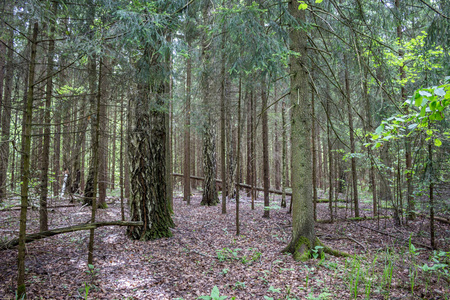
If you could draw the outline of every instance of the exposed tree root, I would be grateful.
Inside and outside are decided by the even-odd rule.
[[[346,252],[333,249],[325,245],[321,242],[319,238],[316,238],[316,245],[322,246],[323,248],[323,252],[338,257],[348,257],[352,256],[350,254]]]

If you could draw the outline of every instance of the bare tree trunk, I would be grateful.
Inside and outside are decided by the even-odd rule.
[[[281,180],[281,171],[280,156],[281,158],[280,151],[279,138],[278,117],[278,101],[274,106],[275,111],[274,132],[275,137],[274,140],[274,153],[275,151],[274,159],[275,181],[275,188],[276,190],[280,190]],[[276,84],[274,87],[275,99],[276,102],[278,100],[276,94]]]
[[[287,165],[286,161],[287,151],[287,145],[286,124],[286,105],[284,99],[282,102],[282,167],[281,174],[282,172],[281,185],[282,196],[281,203],[281,207],[286,208],[286,183]]]
[[[189,55],[186,62],[186,97],[185,114],[185,118],[184,155],[184,198],[183,200],[187,202],[188,205],[190,205],[190,187],[191,189],[190,179],[191,169],[190,171],[191,163],[191,156],[190,149],[191,151],[190,138],[190,125],[191,103],[191,78],[192,60],[190,52],[191,48],[190,42],[188,42],[188,51]]]
[[[238,116],[237,125],[237,146],[236,157],[237,163],[236,178],[235,183],[236,181],[236,188],[235,186],[236,192],[236,236],[240,235],[240,193],[239,183],[241,182],[241,154],[240,156],[241,148],[241,91],[241,78],[239,78],[239,84],[238,103],[238,107],[237,112]]]
[[[97,194],[99,169],[100,159],[99,160],[100,151],[99,147],[100,139],[101,115],[102,97],[101,93],[102,91],[102,70],[103,60],[102,57],[99,62],[98,88],[96,98],[97,98],[96,113],[95,135],[91,138],[93,138],[93,151],[92,155],[93,173],[93,196],[91,200],[92,209],[91,212],[91,223],[95,223],[97,207],[98,206],[96,194]],[[95,233],[95,228],[91,228],[90,232],[88,248],[88,264],[93,264],[94,237]]]
[[[336,189],[334,184],[333,159],[332,147],[331,136],[331,126],[330,121],[331,123],[330,116],[329,103],[330,99],[327,97],[326,107],[327,121],[327,142],[328,164],[328,173],[329,185],[328,183],[329,191],[328,199],[329,201],[329,205],[330,219],[332,223],[334,221],[334,217],[332,204],[333,196],[333,190],[336,194]]]
[[[202,71],[201,80],[202,99],[204,108],[207,109],[206,116],[206,120],[203,125],[203,171],[205,179],[203,183],[203,192],[201,204],[203,205],[214,206],[219,202],[216,187],[215,178],[216,174],[215,129],[211,112],[208,106],[210,102],[210,77],[209,73],[210,71],[209,52],[206,31],[202,36],[202,50],[201,57],[203,69]],[[208,24],[208,18],[209,2],[206,2],[202,10],[203,24]]]
[[[99,161],[98,172],[98,189],[99,195],[97,203],[98,208],[106,208],[106,200],[107,182],[108,178],[107,173],[108,172],[107,168],[108,164],[107,160],[108,156],[108,134],[107,125],[108,121],[107,117],[108,113],[107,109],[110,96],[110,91],[109,93],[110,86],[108,78],[108,73],[103,70],[109,70],[109,61],[106,57],[102,59],[102,63],[103,67],[99,69],[99,75],[100,94],[101,98],[99,110],[99,130],[100,132],[98,148],[98,157]]]
[[[292,199],[293,203],[292,214],[292,238],[289,244],[284,251],[292,253],[295,260],[304,260],[308,258],[309,250],[315,246],[316,242],[316,237],[314,225],[314,216],[311,196],[312,198],[311,182],[312,182],[310,133],[311,125],[310,107],[311,103],[308,99],[308,77],[306,68],[307,62],[306,63],[307,55],[306,50],[307,36],[305,30],[292,29],[290,32],[290,50],[301,55],[295,57],[291,56],[290,65],[291,90],[290,95],[292,115],[291,127],[292,143],[291,147],[292,159]],[[288,9],[291,15],[300,23],[306,22],[305,10],[298,10],[298,5],[296,1],[290,1],[288,4]]]
[[[22,174],[21,197],[20,227],[19,234],[18,261],[17,290],[17,299],[26,298],[25,273],[25,242],[27,219],[27,211],[29,191],[30,167],[31,141],[32,117],[33,109],[34,87],[35,70],[37,47],[38,23],[36,22],[33,26],[33,34],[31,40],[31,53],[29,67],[28,90],[25,107],[23,118],[22,141]]]
[[[269,206],[270,208],[269,190],[270,186],[269,175],[269,158],[268,135],[268,115],[267,108],[266,79],[265,81],[266,74],[262,75],[261,85],[262,113],[261,111],[262,117],[262,127],[263,159],[263,175],[264,197],[264,212],[263,217],[268,218],[270,217],[270,211]]]
[[[347,99],[348,115],[349,126],[350,144],[350,150],[352,155],[355,154],[355,141],[354,136],[353,121],[351,103],[350,87],[348,70],[347,59],[346,55],[344,55],[345,66],[345,70],[344,74],[345,78],[346,94]],[[359,218],[359,206],[358,193],[357,178],[356,163],[356,159],[353,155],[351,158],[351,162],[353,194],[353,198],[355,214],[355,217]]]
[[[50,32],[49,41],[47,65],[47,77],[48,75],[46,86],[45,117],[45,123],[43,147],[43,153],[41,173],[41,185],[40,206],[39,210],[40,214],[40,231],[48,231],[47,199],[48,193],[48,177],[50,149],[50,124],[51,120],[50,117],[53,83],[53,76],[52,74],[53,70],[54,42],[53,38],[55,30],[55,21],[52,21]],[[52,12],[56,17],[57,3],[53,1]]]
[[[313,205],[314,217],[315,222],[317,219],[317,167],[317,159],[316,161],[317,154],[315,140],[316,136],[315,127],[315,92],[316,91],[312,90],[311,100],[311,108],[312,124],[311,128],[312,154],[312,179],[313,195],[313,199],[314,207]]]
[[[221,163],[221,168],[222,190],[222,214],[226,214],[227,210],[226,203],[227,195],[226,188],[227,190],[226,184],[227,180],[226,171],[226,133],[225,135],[226,127],[225,129],[226,124],[225,117],[226,95],[225,61],[225,55],[224,51],[225,45],[225,34],[222,34],[222,50],[221,73],[221,84],[220,107],[220,137],[221,145],[220,143]]]
[[[0,156],[0,204],[5,197],[6,199],[7,183],[7,174],[9,158],[10,148],[9,142],[10,136],[11,114],[11,103],[13,74],[14,70],[13,63],[13,35],[12,31],[8,31],[10,36],[8,42],[8,48],[6,58],[6,67],[4,87],[4,96],[2,100],[3,102],[3,108],[1,116],[1,125]]]
[[[110,159],[111,160],[111,164],[110,175],[111,173],[110,182],[110,189],[113,190],[115,189],[115,179],[116,159],[116,142],[117,136],[116,132],[117,132],[116,126],[117,118],[117,112],[115,109],[112,111],[113,117],[113,121],[112,130],[113,128],[112,137],[112,151]]]

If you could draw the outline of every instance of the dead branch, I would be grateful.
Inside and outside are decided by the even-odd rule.
[[[55,229],[47,231],[31,234],[26,235],[25,242],[26,243],[32,242],[38,240],[60,234],[65,233],[94,229],[105,226],[142,226],[144,222],[120,221],[109,221],[105,222],[101,222],[80,224],[78,225],[60,228]],[[19,240],[20,239],[16,238],[2,243],[0,243],[0,250],[4,250],[13,248],[19,244]]]

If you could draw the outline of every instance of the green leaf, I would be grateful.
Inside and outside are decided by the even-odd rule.
[[[410,130],[414,130],[418,125],[419,124],[415,123],[408,126],[409,131]]]
[[[376,142],[375,148],[378,148],[382,145],[379,141],[377,144]]]
[[[414,104],[416,105],[414,106],[420,107],[422,103],[423,97],[416,97],[415,100]]]
[[[376,130],[374,131],[378,134],[380,134],[384,129],[384,125],[382,124],[383,125],[378,126]]]
[[[430,97],[433,95],[428,92],[423,90],[422,89],[421,91],[420,89],[419,94],[426,97]]]
[[[315,3],[322,3],[323,0],[316,0]]]
[[[298,9],[301,10],[306,10],[308,6],[304,1],[299,1],[300,4],[299,5]]]
[[[434,144],[436,147],[440,147],[442,145],[442,141],[440,139],[436,139],[434,140]]]
[[[211,297],[214,299],[219,297],[219,290],[217,286],[214,286],[211,292]]]
[[[436,95],[442,97],[444,97],[446,93],[444,89],[442,88],[437,88],[437,90],[436,88],[434,92],[435,94]]]

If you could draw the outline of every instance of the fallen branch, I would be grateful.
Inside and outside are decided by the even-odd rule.
[[[408,240],[409,238],[409,237],[405,239],[402,238],[394,235],[388,234],[390,233],[385,232],[372,228],[359,224],[358,225],[362,227],[376,232],[390,237],[395,239],[399,239]],[[419,246],[424,247],[428,249],[433,250],[433,248],[432,247],[421,243],[415,242],[414,243],[414,244]]]
[[[25,243],[33,242],[34,241],[60,234],[65,233],[94,229],[105,226],[142,226],[144,222],[120,221],[109,221],[105,222],[101,222],[80,224],[78,225],[60,228],[55,229],[47,231],[31,234],[26,235],[25,239]],[[6,242],[0,243],[0,250],[4,250],[13,248],[19,244],[19,240],[20,239],[16,238]]]
[[[448,220],[448,219],[436,216],[434,216],[434,220],[439,221],[443,223],[450,224],[450,220]],[[425,216],[429,219],[430,219],[430,216],[428,215]]]
[[[375,220],[380,219],[389,219],[393,217],[391,216],[379,216],[377,217],[362,217],[343,219],[339,219],[335,220],[335,222],[339,222],[356,221]],[[331,220],[318,220],[315,222],[320,223],[331,223]]]

